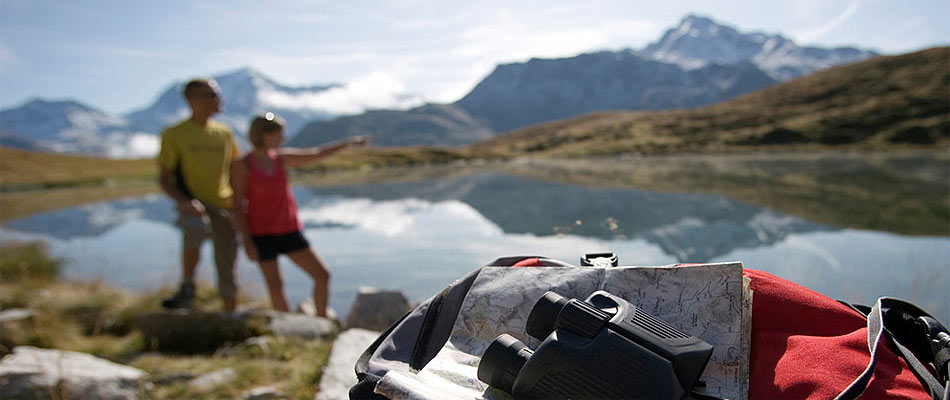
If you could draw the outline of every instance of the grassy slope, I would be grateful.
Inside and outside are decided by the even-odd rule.
[[[101,184],[108,181],[127,180],[139,180],[155,176],[156,166],[153,159],[119,160],[97,157],[57,154],[4,148],[0,148],[0,184],[6,187],[20,185],[54,186],[84,184]]]
[[[143,159],[121,160],[92,156],[70,155],[29,151],[0,147],[0,187],[6,192],[80,186],[133,186],[155,182],[158,170],[154,159]],[[347,151],[306,169],[310,171],[362,170],[373,169],[385,166],[412,166],[447,163],[472,158],[462,149],[438,147],[405,147],[401,148],[375,148]]]
[[[857,150],[888,150],[908,148],[946,149],[950,139],[950,62],[950,48],[942,47],[904,55],[878,58],[855,64],[829,69],[720,104],[697,109],[656,112],[603,112],[526,128],[471,146],[472,151],[497,154],[566,157],[636,153],[649,154],[666,154],[688,152],[746,153],[764,151]]]

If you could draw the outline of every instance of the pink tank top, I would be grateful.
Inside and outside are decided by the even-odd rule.
[[[249,172],[246,191],[248,228],[252,235],[282,235],[303,229],[297,217],[297,207],[288,182],[287,175],[280,160],[274,152],[270,152],[270,157],[275,163],[275,169],[266,173],[257,166],[252,153],[245,157]]]

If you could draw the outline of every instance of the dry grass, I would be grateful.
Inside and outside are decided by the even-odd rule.
[[[512,157],[526,155],[545,157],[583,157],[630,154],[735,153],[778,152],[809,152],[817,150],[875,151],[930,148],[946,150],[950,140],[950,94],[946,89],[950,84],[950,48],[944,47],[901,56],[881,57],[860,63],[829,69],[713,106],[695,109],[654,112],[605,112],[532,126],[473,145],[470,150],[477,153],[503,154]]]
[[[224,368],[234,368],[238,378],[229,384],[202,391],[182,382],[156,385],[147,398],[164,399],[195,398],[240,398],[243,391],[262,386],[274,386],[294,398],[313,399],[332,342],[325,340],[309,341],[296,338],[272,337],[264,347],[246,347],[239,345],[221,350],[217,355],[203,356],[164,355],[155,353],[144,353],[145,344],[141,334],[132,326],[136,316],[158,310],[160,299],[171,293],[169,288],[142,294],[136,294],[97,282],[67,282],[56,279],[57,260],[51,259],[42,246],[27,243],[2,245],[1,251],[4,273],[0,282],[0,309],[23,308],[33,311],[33,318],[13,323],[4,323],[0,335],[0,356],[8,354],[14,346],[27,345],[88,353],[145,370],[154,383],[169,375],[182,374],[194,376]],[[200,309],[220,309],[221,305],[210,284],[200,284],[196,300]],[[243,297],[239,301],[244,304],[254,301]]]
[[[157,173],[157,168],[154,159],[118,160],[101,157],[70,155],[18,150],[9,148],[0,148],[0,182],[4,187],[19,186],[48,186],[86,184],[103,184],[109,181],[136,180],[153,180]]]
[[[154,382],[172,374],[184,374],[195,376],[231,367],[236,373],[237,378],[227,384],[204,391],[193,388],[182,382],[165,385],[158,385],[150,394],[150,398],[159,399],[202,398],[240,398],[243,392],[260,386],[272,386],[295,399],[312,399],[316,393],[317,386],[322,374],[322,366],[326,364],[329,355],[330,341],[309,341],[297,338],[273,337],[265,346],[244,348],[231,351],[231,355],[224,354],[208,356],[182,356],[153,354],[145,354],[132,361],[130,365],[150,373]]]

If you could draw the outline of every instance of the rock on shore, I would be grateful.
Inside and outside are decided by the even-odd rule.
[[[15,347],[13,353],[0,361],[0,391],[4,399],[29,398],[114,399],[133,399],[142,398],[149,388],[147,380],[148,374],[141,370],[104,360],[88,354],[68,351],[43,349],[27,346]]]
[[[382,290],[364,286],[358,288],[358,293],[347,319],[347,328],[360,328],[378,331],[383,331],[406,314],[410,308],[408,301],[401,291],[393,290]]]
[[[380,332],[357,328],[344,330],[334,341],[327,365],[324,369],[319,385],[319,391],[314,400],[335,400],[348,398],[348,389],[357,382],[354,367],[361,353],[379,336]]]
[[[255,336],[266,335],[277,335],[299,337],[306,339],[315,339],[331,337],[339,332],[339,326],[329,319],[269,310],[253,310],[245,312],[233,313],[185,311],[164,311],[141,315],[136,320],[136,325],[144,334],[147,346],[154,350],[165,352],[190,354],[213,352],[228,343],[238,343]]]

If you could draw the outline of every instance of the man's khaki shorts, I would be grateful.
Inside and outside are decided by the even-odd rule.
[[[234,298],[236,291],[236,286],[234,274],[234,263],[236,258],[237,244],[236,233],[230,211],[226,209],[219,209],[211,207],[206,207],[206,212],[200,215],[179,213],[176,225],[181,229],[183,249],[190,250],[198,250],[205,239],[211,237],[214,247],[215,263],[218,275],[218,288],[221,298]]]

